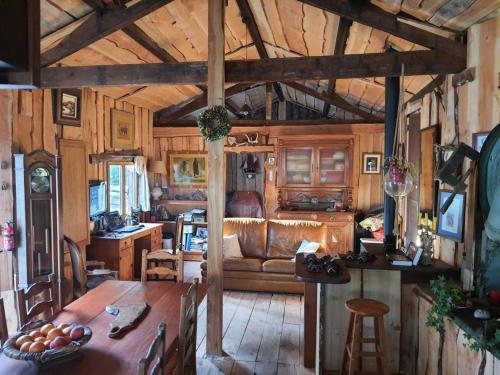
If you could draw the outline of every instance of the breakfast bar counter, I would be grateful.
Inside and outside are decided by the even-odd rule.
[[[457,277],[457,272],[445,263],[439,260],[435,260],[433,266],[422,266],[408,267],[391,265],[385,258],[382,244],[369,244],[368,251],[377,257],[372,262],[362,263],[358,261],[338,260],[342,270],[346,270],[350,280],[345,283],[338,283],[336,279],[330,282],[331,277],[325,273],[315,274],[303,270],[306,265],[298,266],[304,259],[297,257],[296,278],[305,281],[304,308],[304,344],[309,350],[304,351],[304,366],[309,367],[316,367],[316,373],[320,374],[327,370],[340,371],[343,351],[346,340],[349,318],[349,314],[344,305],[347,300],[355,298],[371,298],[389,305],[390,311],[385,318],[385,331],[389,348],[389,360],[391,373],[399,373],[399,346],[402,327],[401,312],[404,307],[402,301],[404,297],[402,293],[403,284],[425,283],[441,275],[449,277]],[[365,336],[373,337],[373,321],[365,319],[363,329]],[[369,371],[374,369],[368,365],[364,370]]]

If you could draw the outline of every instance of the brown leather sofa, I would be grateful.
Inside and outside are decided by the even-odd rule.
[[[226,218],[224,222],[224,235],[237,234],[243,258],[223,258],[223,267],[224,271],[223,280],[224,289],[231,290],[260,291],[304,294],[304,283],[296,280],[294,276],[295,264],[292,260],[303,239],[321,243],[320,251],[326,249],[326,227],[321,223],[312,221],[278,220],[271,220],[247,218]],[[206,281],[207,264],[205,259],[201,265],[203,281]]]

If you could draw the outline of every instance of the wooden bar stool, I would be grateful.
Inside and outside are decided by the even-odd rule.
[[[351,312],[347,338],[344,352],[341,375],[353,375],[360,372],[359,366],[363,357],[376,358],[377,366],[377,374],[389,375],[389,367],[387,357],[387,350],[384,329],[384,320],[383,316],[390,311],[389,307],[383,303],[372,299],[352,299],[345,303],[346,308]],[[364,338],[361,331],[364,317],[373,317],[374,321],[374,338]],[[373,343],[375,346],[375,352],[370,352],[362,351],[362,343]]]

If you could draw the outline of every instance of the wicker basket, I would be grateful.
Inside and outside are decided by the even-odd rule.
[[[91,329],[88,327],[84,327],[84,335],[81,339],[72,341],[65,346],[55,349],[50,349],[43,352],[36,353],[22,352],[16,348],[15,343],[20,336],[24,335],[33,330],[41,327],[50,322],[37,320],[39,321],[31,322],[23,326],[20,331],[6,341],[3,346],[3,353],[8,357],[18,360],[23,360],[37,362],[41,367],[46,367],[56,363],[65,362],[72,359],[78,355],[77,351],[90,340],[92,333]]]

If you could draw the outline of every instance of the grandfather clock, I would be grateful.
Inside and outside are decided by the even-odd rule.
[[[38,150],[28,154],[14,154],[15,176],[16,218],[18,238],[17,255],[17,273],[16,285],[20,288],[26,288],[34,282],[47,279],[47,275],[54,273],[57,283],[56,300],[62,308],[62,280],[64,276],[62,229],[60,221],[62,196],[61,185],[61,158],[42,150]]]

